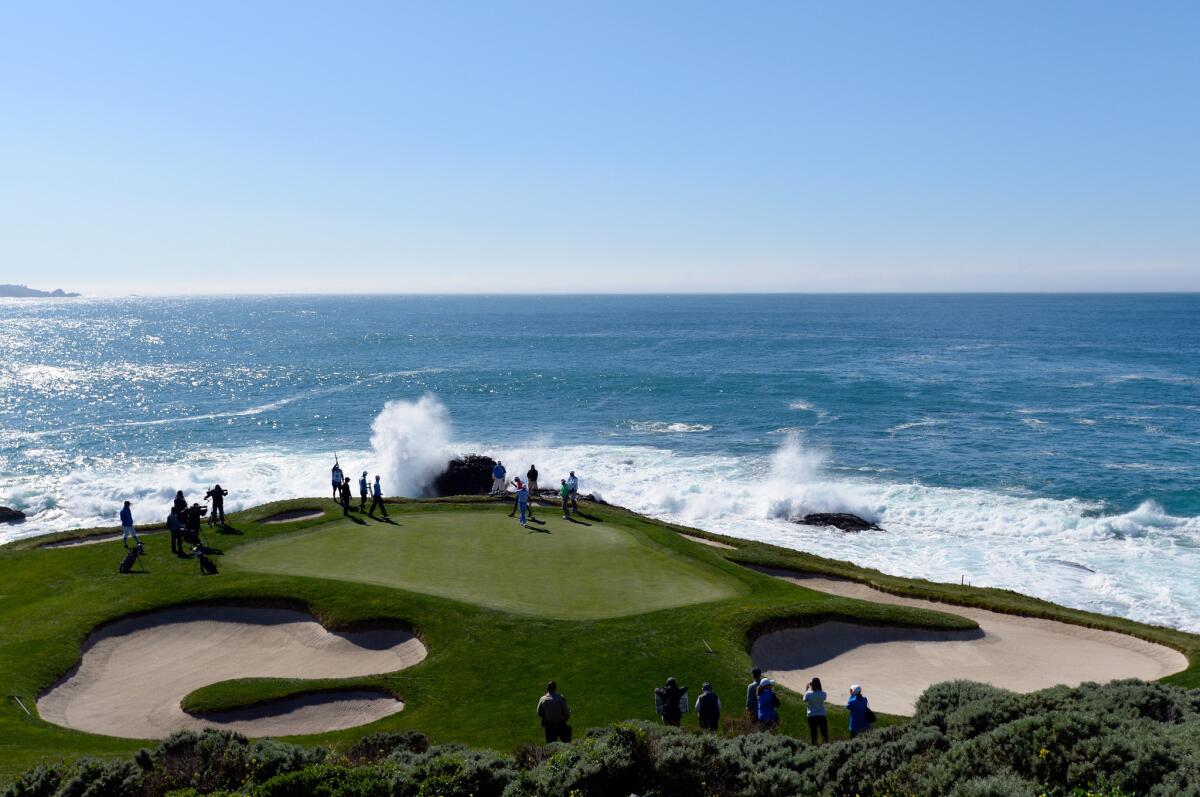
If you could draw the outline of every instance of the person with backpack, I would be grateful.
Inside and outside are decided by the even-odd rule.
[[[168,529],[170,534],[171,548],[171,553],[181,556],[185,555],[183,548],[183,528],[180,514],[177,508],[172,507],[166,523]]]
[[[874,712],[870,709],[868,700],[862,693],[862,687],[858,684],[850,686],[850,695],[846,706],[849,712],[849,730],[851,738],[855,738],[869,730],[871,725],[876,719]]]
[[[211,499],[211,504],[210,523],[216,523],[225,524],[225,515],[223,507],[224,496],[228,495],[228,490],[223,489],[218,483],[214,487],[205,494],[206,499]]]
[[[546,744],[558,741],[567,742],[571,741],[571,730],[568,723],[570,716],[570,708],[565,698],[557,692],[557,686],[555,681],[551,681],[547,684],[546,692],[540,699],[537,705],[537,713],[544,730]]]
[[[359,480],[360,504],[359,509],[360,513],[366,510],[366,505],[369,494],[368,472],[365,470]]]
[[[761,669],[756,667],[752,669],[752,676],[753,680],[747,686],[746,693],[745,710],[751,715],[751,719],[756,719],[758,710],[758,687],[762,680],[762,673]]]
[[[335,464],[331,470],[331,478],[333,494],[333,499],[337,502],[340,496],[341,486],[343,483],[344,475],[339,463],[335,460]]]
[[[492,470],[493,484],[490,492],[494,495],[504,494],[507,484],[506,477],[506,470],[501,462],[498,460]]]
[[[807,684],[803,698],[807,707],[807,720],[810,732],[811,745],[816,745],[818,741],[818,731],[825,744],[829,742],[827,718],[825,704],[828,695],[823,691],[820,679],[815,677]]]
[[[680,726],[686,698],[687,687],[678,687],[675,677],[668,677],[664,687],[655,689],[656,706],[664,724],[675,727]]]
[[[760,727],[764,730],[771,730],[780,723],[777,710],[781,704],[773,689],[774,683],[771,679],[763,679],[758,686],[757,695],[758,702],[757,717]]]
[[[562,479],[559,494],[561,500],[563,515],[563,519],[569,519],[568,503],[571,495],[571,489],[568,484],[566,479]]]
[[[384,518],[389,518],[382,499],[383,497],[380,479],[380,475],[376,475],[373,488],[373,500],[368,514],[373,517],[375,509],[379,508]]]
[[[340,500],[343,510],[344,516],[349,516],[352,493],[350,477],[345,477],[340,487]]]
[[[131,536],[134,539],[135,545],[141,544],[135,530],[131,509],[131,502],[126,500],[120,512],[120,517],[123,534],[123,544],[125,548],[129,548],[128,541]]]
[[[720,700],[714,691],[711,682],[704,682],[702,686],[702,691],[695,704],[699,725],[702,730],[709,730],[716,731],[719,725],[721,706]]]

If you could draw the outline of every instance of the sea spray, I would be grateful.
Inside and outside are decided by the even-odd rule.
[[[448,410],[436,396],[428,393],[415,401],[388,401],[372,423],[371,445],[374,452],[374,471],[382,476],[386,494],[413,497],[424,495],[430,483],[446,466],[447,462],[458,453],[451,444],[452,429]]]

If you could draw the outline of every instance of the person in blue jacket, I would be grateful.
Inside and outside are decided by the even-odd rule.
[[[507,485],[506,474],[506,469],[500,461],[497,462],[492,471],[493,482],[491,490],[491,494],[504,494]]]
[[[777,710],[781,704],[773,689],[774,683],[771,679],[764,678],[759,683],[757,690],[758,705],[757,710],[757,718],[762,729],[769,730],[775,727],[779,721]]]
[[[126,548],[129,547],[128,543],[129,537],[133,537],[135,545],[140,543],[134,527],[134,523],[131,510],[131,502],[126,500],[120,512],[120,518],[123,534],[123,543]]]
[[[520,515],[519,521],[522,527],[527,528],[527,524],[528,500],[529,494],[527,486],[523,484],[520,478],[516,478],[513,483],[515,488],[515,502],[514,511],[519,509]],[[509,517],[513,517],[512,512]],[[532,518],[531,513],[528,517]]]
[[[870,709],[867,698],[862,695],[862,689],[860,685],[851,685],[850,694],[847,706],[849,713],[849,728],[851,739],[869,730],[873,713]]]

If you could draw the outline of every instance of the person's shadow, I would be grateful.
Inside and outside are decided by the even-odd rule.
[[[592,526],[592,523],[590,523],[578,520],[573,517],[567,517],[566,520],[571,523],[588,527]]]
[[[240,536],[245,533],[235,527],[226,523],[217,524],[217,534],[226,535],[235,535]]]

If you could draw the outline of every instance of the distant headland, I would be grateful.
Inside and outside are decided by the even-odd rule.
[[[77,297],[81,294],[74,292],[65,292],[61,288],[50,291],[46,291],[30,288],[24,285],[6,284],[0,284],[0,297],[7,298],[58,298]]]

